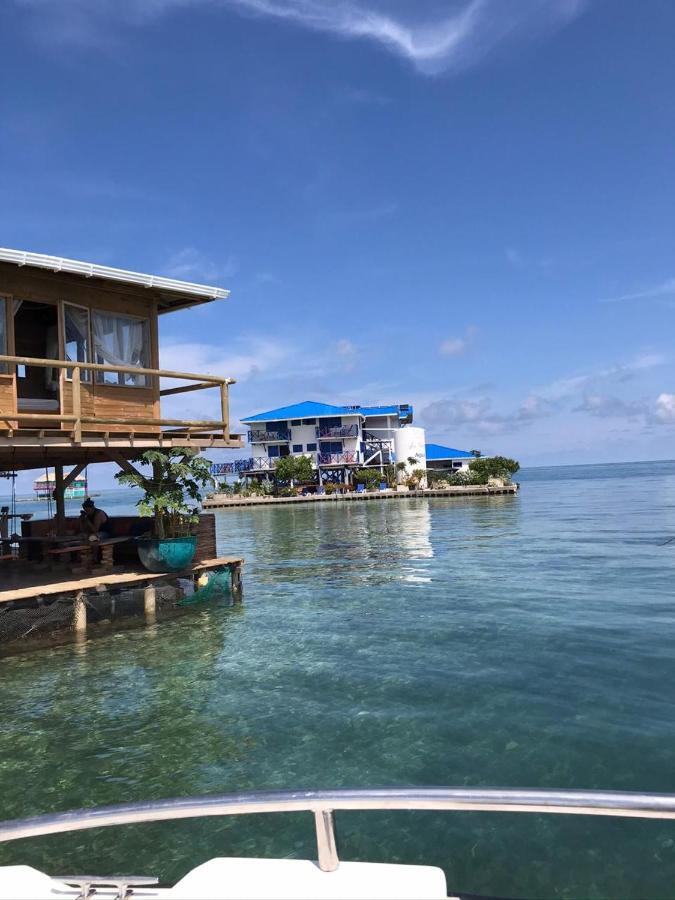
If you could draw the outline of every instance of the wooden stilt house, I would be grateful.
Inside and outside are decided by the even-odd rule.
[[[0,248],[0,471],[53,467],[55,472],[57,519],[64,519],[63,492],[88,464],[111,460],[126,469],[129,460],[146,449],[185,446],[197,448],[240,448],[243,444],[240,436],[230,432],[228,392],[233,380],[220,373],[200,374],[163,370],[159,366],[158,316],[228,297],[223,289],[137,273],[79,261]],[[220,417],[217,421],[176,419],[165,413],[164,397],[208,388],[218,392]],[[73,467],[66,477],[62,471],[65,464]]]

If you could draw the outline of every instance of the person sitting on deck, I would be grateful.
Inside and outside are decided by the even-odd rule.
[[[80,527],[82,534],[88,537],[93,535],[100,539],[104,539],[110,536],[109,516],[101,509],[97,508],[93,500],[87,498],[82,505],[82,510],[80,514]]]

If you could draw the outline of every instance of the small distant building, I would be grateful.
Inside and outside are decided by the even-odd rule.
[[[438,471],[457,471],[468,470],[470,462],[479,455],[477,452],[466,451],[448,447],[433,443],[426,443],[426,452],[427,468]]]
[[[55,474],[51,471],[47,471],[35,480],[33,487],[37,500],[45,500],[53,498],[56,485]],[[74,478],[64,492],[64,499],[84,499],[87,495],[87,479],[85,473]],[[71,470],[63,473],[66,479]]]

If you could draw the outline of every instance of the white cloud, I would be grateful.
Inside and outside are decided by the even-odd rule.
[[[440,352],[445,355],[454,356],[463,354],[466,350],[467,344],[466,339],[454,337],[456,338],[449,338],[442,342],[440,346]]]
[[[262,338],[255,338],[244,342],[240,341],[232,345],[231,351],[215,344],[164,338],[160,346],[160,367],[177,371],[201,373],[224,377],[230,377],[243,381],[273,369],[293,354],[291,348],[277,340]],[[245,343],[244,349],[236,350],[237,346],[241,347]]]
[[[559,401],[581,393],[595,384],[610,381],[624,381],[632,377],[635,373],[666,364],[667,360],[661,353],[642,353],[623,363],[564,377],[538,389],[537,393],[549,401]]]
[[[661,423],[668,424],[675,424],[675,394],[669,393],[661,393],[658,397],[656,403],[656,407],[654,415],[656,420]]]
[[[599,418],[632,418],[646,415],[647,410],[644,404],[636,401],[627,401],[613,395],[594,393],[584,395],[581,403],[575,408],[575,412],[583,412]]]
[[[608,303],[613,303],[627,301],[657,299],[666,296],[675,295],[675,278],[670,278],[658,284],[638,292],[626,294],[609,298],[604,298],[599,302]]]
[[[212,283],[221,282],[230,278],[238,271],[238,265],[236,259],[233,255],[226,256],[219,264],[194,247],[186,247],[171,255],[161,268],[164,273],[169,277],[182,280],[202,281]]]
[[[501,413],[494,409],[492,400],[484,397],[476,398],[458,398],[434,401],[421,410],[420,420],[432,430],[438,432],[452,433],[458,430],[481,436],[500,434],[513,431],[551,414],[552,408],[546,401],[535,395],[529,395],[516,409]]]
[[[336,353],[342,362],[342,370],[345,372],[352,372],[356,367],[359,355],[359,349],[351,340],[344,338],[339,340],[336,345]]]
[[[463,354],[468,349],[474,338],[476,333],[476,328],[470,325],[466,330],[464,337],[455,336],[447,338],[440,344],[439,349],[441,354],[449,356],[458,356]]]
[[[413,63],[419,70],[430,73],[466,67],[475,63],[502,44],[527,37],[534,37],[565,25],[581,13],[587,0],[458,0],[451,4],[420,0],[403,6],[404,14],[393,14],[391,0],[94,0],[13,0],[14,5],[41,13],[40,27],[51,32],[52,38],[69,43],[92,43],[106,36],[105,24],[111,19],[127,26],[141,26],[164,14],[181,9],[204,7],[218,7],[286,21],[312,30],[325,32],[347,39],[369,40]],[[51,25],[44,21],[44,15],[50,15]]]

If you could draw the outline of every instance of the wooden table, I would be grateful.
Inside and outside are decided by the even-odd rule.
[[[99,539],[95,541],[83,540],[79,538],[58,538],[62,545],[48,550],[48,555],[57,557],[66,554],[77,553],[83,569],[92,569],[94,564],[94,549],[101,548],[101,568],[111,570],[113,566],[113,549],[114,545],[132,540],[129,536],[116,537]]]

